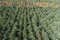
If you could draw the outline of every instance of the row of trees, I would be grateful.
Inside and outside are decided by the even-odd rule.
[[[45,8],[39,7],[33,8],[29,8],[23,7],[25,8],[19,8],[15,6],[10,7],[4,6],[0,6],[0,40],[60,40],[60,33],[59,35],[60,31],[59,33],[60,28],[59,30],[60,26],[59,28],[60,21],[59,23],[60,19],[58,18],[60,18],[59,13],[60,15],[60,9],[56,10],[55,10],[51,8]]]

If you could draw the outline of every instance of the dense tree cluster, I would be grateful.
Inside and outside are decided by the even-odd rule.
[[[58,9],[53,9],[49,7],[45,8],[41,7],[36,7],[30,8],[22,7],[24,8],[17,7],[14,5],[10,7],[6,6],[0,6],[0,40],[60,40],[60,8]]]

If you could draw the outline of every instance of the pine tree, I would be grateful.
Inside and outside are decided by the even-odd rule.
[[[7,6],[7,4],[3,5],[0,6],[0,40],[60,40],[60,12],[59,1],[57,0],[38,0],[40,1],[36,0],[31,0],[27,1],[29,0],[22,1],[24,0],[20,0],[20,2],[16,1],[17,2],[14,2],[15,0],[12,2],[14,3],[10,6]],[[17,4],[18,2],[18,6]]]

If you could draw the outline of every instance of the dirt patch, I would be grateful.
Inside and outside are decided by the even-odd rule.
[[[17,2],[16,5],[18,7],[25,7],[23,6],[27,7],[42,7],[47,8],[48,7],[55,8],[59,8],[60,6],[53,4],[55,3],[43,2],[36,2],[34,3],[30,6],[30,3],[27,3],[27,4],[23,2]],[[5,1],[0,1],[0,7],[1,5],[5,5],[9,6],[13,5],[13,2],[12,1],[8,1],[4,2]]]
[[[22,7],[20,6],[25,7],[23,6],[27,7],[42,7],[47,8],[48,7],[55,8],[59,8],[60,6],[56,5],[58,4],[55,5],[54,3],[44,2],[38,2],[34,3],[30,6],[30,4],[28,3],[26,4],[22,2],[17,2],[16,6],[17,4],[18,7]]]
[[[34,5],[38,7],[44,7],[44,8],[48,7],[48,2],[36,2]]]
[[[0,6],[5,4],[5,2],[0,1]]]
[[[14,3],[11,1],[0,1],[0,6],[5,5],[10,6]]]

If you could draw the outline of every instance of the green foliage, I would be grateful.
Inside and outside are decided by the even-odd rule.
[[[31,8],[27,8],[25,7],[19,8],[21,7],[17,7],[14,5],[10,7],[6,6],[0,6],[0,40],[60,40],[60,8],[58,9],[54,9],[47,7],[48,8],[39,7],[33,8],[35,7]]]

